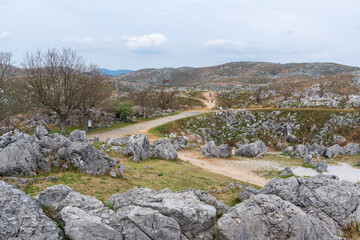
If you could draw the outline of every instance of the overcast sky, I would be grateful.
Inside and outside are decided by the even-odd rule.
[[[152,67],[209,66],[235,61],[304,62],[335,62],[360,67],[360,0],[354,0],[146,0],[24,0],[0,0],[0,51],[11,51],[17,64],[21,63],[24,53],[40,49],[69,47],[76,50],[90,62],[111,69],[136,69]]]

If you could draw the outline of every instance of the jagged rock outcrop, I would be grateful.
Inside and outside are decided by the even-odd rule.
[[[343,147],[344,154],[351,155],[355,155],[360,154],[360,149],[359,144],[352,143],[348,143],[347,145]]]
[[[344,154],[344,150],[343,147],[342,147],[337,144],[336,144],[328,148],[327,149],[325,155],[325,156],[329,158],[336,157],[340,155],[343,155]]]
[[[178,156],[177,152],[175,148],[167,138],[165,138],[163,139],[154,141],[151,148],[151,152],[150,155],[155,158],[157,158],[169,160],[174,160],[178,158]]]
[[[220,240],[249,239],[320,239],[324,240],[339,239],[332,234],[326,227],[322,225],[320,221],[310,215],[308,215],[300,208],[291,203],[273,195],[258,194],[251,197],[243,202],[232,207],[228,212],[219,219],[217,224],[218,236]]]
[[[0,181],[0,239],[28,239],[51,240],[60,240],[64,238],[61,231],[54,222],[45,215],[42,210],[31,198],[23,192],[8,185],[2,181]]]
[[[316,218],[334,234],[341,235],[341,227],[353,221],[360,221],[360,185],[344,181],[339,181],[338,177],[334,176],[324,175],[319,174],[319,175],[312,177],[304,177],[298,178],[292,177],[284,180],[282,179],[273,179],[259,191],[252,194],[253,195],[262,194],[271,195],[275,195],[286,201],[290,202],[299,207],[307,214]]]
[[[201,155],[208,157],[216,157],[218,153],[218,148],[215,143],[214,141],[210,141],[205,144],[201,150]]]
[[[231,147],[227,144],[223,144],[219,146],[218,151],[217,157],[224,158],[228,158],[232,156],[232,151]]]
[[[64,223],[64,229],[68,237],[72,240],[85,240],[83,239],[100,240],[108,239],[115,240],[122,240],[123,238],[121,234],[114,229],[102,222],[102,219],[99,217],[91,215],[79,208],[70,206],[66,206],[61,210],[60,214],[62,219]]]
[[[198,199],[196,195],[191,191],[174,193],[169,189],[165,189],[161,191],[157,191],[145,188],[134,188],[122,194],[115,194],[107,201],[113,206],[115,211],[120,214],[120,219],[124,219],[123,214],[127,212],[143,213],[152,216],[152,226],[160,226],[166,224],[163,228],[163,231],[171,231],[174,239],[212,239],[213,230],[216,214],[216,210],[213,206],[206,204]],[[144,220],[149,218],[144,216],[143,218],[138,217],[136,223],[142,223],[133,225],[127,224],[121,228],[114,228],[121,230],[126,240],[136,233],[140,236],[144,232],[149,232],[150,224],[143,224]],[[149,239],[142,236],[140,239]],[[135,213],[133,216],[136,217]]]
[[[71,166],[78,169],[83,172],[95,175],[105,175],[109,170],[109,164],[106,160],[112,160],[104,153],[96,149],[86,138],[86,134],[84,131],[76,130],[70,134],[69,139],[59,134],[48,134],[47,130],[43,127],[37,127],[34,136],[30,136],[25,133],[21,133],[16,130],[13,136],[9,133],[4,137],[2,136],[3,145],[6,145],[0,153],[0,176],[25,175],[36,175],[38,170],[49,171],[52,166],[59,168],[67,169]]]
[[[149,142],[147,137],[143,134],[139,134],[137,135],[131,135],[127,144],[123,152],[124,155],[129,156],[133,156],[133,160],[135,161],[139,161],[148,159],[150,152]]]
[[[174,146],[177,151],[180,150],[187,149],[188,147],[188,137],[184,136],[185,137],[179,136],[177,136],[171,140],[171,144]]]
[[[236,154],[239,156],[251,157],[255,157],[261,154],[265,155],[268,154],[268,148],[264,143],[263,141],[259,140],[255,142],[254,143],[241,145],[237,151],[236,149]]]
[[[291,156],[293,158],[302,158],[306,155],[308,155],[308,149],[305,145],[301,144],[297,145],[296,146],[294,152]]]

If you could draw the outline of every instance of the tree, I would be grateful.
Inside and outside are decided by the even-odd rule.
[[[0,92],[2,88],[3,90],[4,85],[7,80],[13,76],[13,69],[11,65],[11,61],[12,55],[10,52],[0,52]]]
[[[84,58],[80,56],[74,51],[70,49],[64,49],[60,50],[54,49],[50,49],[45,52],[37,51],[33,54],[29,53],[25,55],[23,65],[26,71],[26,86],[32,97],[35,101],[52,110],[56,113],[60,121],[61,133],[65,135],[66,122],[70,114],[76,109],[80,107],[84,84],[82,84],[83,79],[83,75],[87,70],[85,63]]]
[[[105,78],[98,69],[96,65],[90,65],[86,73],[81,77],[79,82],[81,91],[80,92],[81,95],[80,100],[79,110],[81,111],[83,119],[83,128],[86,132],[88,129],[88,122],[90,115],[90,110],[97,105],[99,105],[105,99],[110,96],[111,92],[109,88]]]
[[[12,54],[9,52],[0,52],[0,121],[6,112],[5,105],[7,104],[3,102],[6,100],[4,99],[5,91],[5,83],[12,79],[13,75],[13,67],[11,66],[11,62]]]

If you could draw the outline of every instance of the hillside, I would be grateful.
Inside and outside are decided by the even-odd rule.
[[[172,86],[182,86],[203,84],[205,83],[213,85],[224,84],[233,84],[245,86],[249,84],[263,84],[274,83],[278,81],[316,79],[360,71],[360,68],[331,63],[293,63],[285,64],[261,62],[233,62],[215,66],[198,68],[183,67],[179,68],[143,69],[118,76],[116,79],[121,81],[145,84],[153,84],[160,85],[164,84],[164,80],[168,80],[167,85]]]

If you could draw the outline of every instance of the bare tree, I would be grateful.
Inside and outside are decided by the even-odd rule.
[[[29,53],[25,55],[23,64],[26,71],[26,86],[32,97],[35,101],[52,110],[58,115],[60,121],[61,133],[65,135],[66,122],[70,114],[81,105],[81,101],[83,84],[81,82],[86,71],[86,67],[84,59],[71,49],[64,49],[60,50],[54,49],[50,49],[45,52],[38,51],[33,54]]]
[[[101,104],[103,100],[110,96],[111,92],[108,87],[108,84],[104,76],[102,76],[96,65],[90,65],[86,73],[82,77],[80,81],[81,88],[80,95],[81,93],[79,109],[81,110],[83,121],[83,128],[86,132],[88,129],[88,122],[90,115],[91,109],[97,105]]]
[[[256,92],[256,102],[259,103],[261,102],[261,96],[264,89],[261,85],[261,88],[260,86]]]
[[[5,91],[5,83],[12,79],[13,75],[13,67],[11,66],[11,62],[12,54],[9,52],[0,52],[0,120],[2,119],[4,115],[7,111],[6,106],[6,99],[4,99]]]
[[[10,78],[12,77],[13,73],[13,69],[11,65],[11,61],[12,55],[10,52],[0,52],[0,91],[4,86],[5,82]]]

